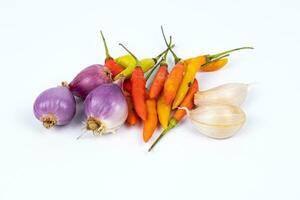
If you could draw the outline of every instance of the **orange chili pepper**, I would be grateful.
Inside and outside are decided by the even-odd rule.
[[[178,89],[182,81],[184,74],[185,68],[185,64],[182,62],[178,62],[173,68],[167,78],[164,84],[163,95],[163,99],[165,103],[165,104],[170,105],[173,101],[176,95]]]
[[[133,105],[132,98],[130,94],[131,93],[125,92],[124,91],[124,95],[125,95],[128,107],[128,115],[126,120],[127,124],[131,125],[135,125],[138,121],[138,117],[135,111],[134,110]]]
[[[166,61],[166,60],[168,52],[167,50],[160,63],[160,66],[154,78],[149,91],[149,97],[152,98],[157,98],[163,89],[165,81],[167,78],[169,73],[168,72],[168,65]],[[170,36],[170,40],[168,45],[167,43],[167,45],[169,49],[172,44],[172,39]],[[152,72],[154,71],[151,71],[149,76],[150,77]],[[155,69],[154,67],[153,70]]]
[[[146,100],[147,112],[147,118],[144,122],[143,134],[143,138],[145,142],[148,142],[149,140],[152,136],[154,132],[157,127],[158,120],[157,117],[156,104],[156,100],[154,99],[148,99]]]
[[[169,48],[169,49],[173,56],[175,61],[175,65],[173,68],[165,81],[163,91],[163,100],[166,105],[170,105],[173,101],[176,95],[178,89],[181,83],[182,79],[184,75],[185,69],[185,63],[179,58],[177,56],[173,51],[173,50]],[[169,47],[169,45],[165,36],[164,31],[162,25],[161,27],[161,31],[166,45]],[[170,36],[170,43],[172,38]]]
[[[226,58],[222,58],[224,59],[217,60],[202,66],[200,69],[200,71],[205,72],[211,72],[216,71],[220,69],[225,66],[228,62],[228,59]]]
[[[154,98],[158,97],[158,96],[162,90],[164,86],[165,80],[166,80],[169,73],[168,72],[167,65],[166,63],[162,63],[160,66],[160,67],[154,78],[151,86],[149,92],[149,96],[150,98]]]

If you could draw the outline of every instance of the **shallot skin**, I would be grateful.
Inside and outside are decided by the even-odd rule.
[[[91,92],[86,98],[84,102],[84,111],[87,118],[87,129],[92,131],[96,134],[100,135],[106,133],[113,132],[123,124],[126,120],[128,113],[128,109],[126,100],[121,89],[118,85],[114,83],[104,84],[98,87]]]
[[[100,85],[105,83],[109,83],[112,81],[111,76],[109,69],[99,64],[94,64],[84,69],[73,79],[69,85],[69,88],[72,93],[76,96],[80,97],[84,100],[89,93],[94,89]]]
[[[58,86],[58,87],[50,88],[41,93],[37,98],[34,103],[34,107],[33,108],[35,117],[39,120],[43,122],[43,123],[46,128],[50,128],[55,125],[65,125],[69,123],[73,118],[75,114],[76,110],[76,103],[74,97],[67,87]]]

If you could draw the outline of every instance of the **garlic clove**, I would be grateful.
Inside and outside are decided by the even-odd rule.
[[[194,99],[194,101],[195,105],[199,106],[205,104],[218,103],[236,105],[236,106],[241,105],[244,101],[247,95],[248,88],[249,84],[239,83],[229,83],[204,91],[199,91],[195,94]]]
[[[239,107],[227,104],[206,104],[199,107],[189,112],[189,116],[192,123],[194,124],[198,131],[210,137],[220,139],[227,138],[232,136],[244,125],[246,118],[245,114]]]

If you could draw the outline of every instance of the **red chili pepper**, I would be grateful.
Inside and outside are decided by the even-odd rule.
[[[141,67],[139,66],[137,66],[134,70],[131,77],[132,90],[131,94],[132,94],[133,101],[135,110],[138,115],[142,120],[146,120],[147,118],[147,110],[145,101],[146,95],[146,81],[144,77],[144,73]]]
[[[116,76],[118,74],[122,71],[123,71],[124,68],[120,65],[110,56],[106,41],[102,32],[101,30],[101,36],[104,44],[106,56],[105,61],[105,66],[111,71],[112,75],[112,77]]]
[[[132,73],[131,78],[131,87],[132,85],[131,93],[135,110],[137,114],[141,119],[145,121],[147,118],[146,96],[146,80],[144,76],[144,73],[140,65],[140,62],[134,54],[130,51],[122,44],[120,42],[119,46],[120,44],[127,52],[133,56],[136,61],[136,65]]]
[[[125,79],[125,81],[123,83],[123,89],[129,93],[131,94],[132,90],[131,80],[129,79]]]
[[[149,96],[150,98],[154,98],[158,97],[164,86],[165,81],[167,78],[169,73],[167,67],[168,67],[166,63],[162,63],[157,73],[154,78],[151,86],[149,92]]]

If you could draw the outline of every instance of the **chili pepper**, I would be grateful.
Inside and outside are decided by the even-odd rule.
[[[205,56],[200,56],[202,57],[197,57],[192,60],[189,64],[187,64],[186,70],[181,83],[177,92],[175,98],[173,102],[172,109],[175,109],[181,103],[189,89],[195,79],[196,74],[199,70],[202,64],[203,64],[207,61],[206,60]]]
[[[157,108],[158,118],[160,123],[165,130],[168,126],[169,117],[171,112],[171,104],[168,105],[164,103],[163,96],[164,96],[162,93],[158,99],[157,104]]]
[[[155,76],[149,91],[149,96],[150,98],[154,98],[158,97],[158,96],[162,90],[164,86],[165,81],[169,73],[168,72],[168,66],[166,62],[160,64],[160,67],[158,71]]]
[[[136,62],[134,58],[129,54],[125,55],[124,55],[117,58],[115,60],[117,63],[125,68],[132,66],[133,68],[136,64]]]
[[[194,94],[199,90],[198,83],[197,79],[195,79],[186,96],[180,105],[180,107],[185,107],[189,109],[192,109],[194,105]],[[174,118],[175,118],[177,122],[181,121],[182,118],[186,115],[186,111],[182,109],[177,109],[173,117]]]
[[[160,57],[167,51],[168,51],[169,48],[165,50],[156,57],[154,58],[149,58],[143,59],[139,61],[139,65],[142,69],[144,73],[145,72],[152,68],[157,62]],[[122,71],[117,75],[114,78],[114,80],[116,80],[120,78],[122,74],[126,78],[130,77],[136,65],[136,61],[135,64],[131,64],[128,66]],[[171,48],[172,48],[176,45],[172,45]]]
[[[163,91],[163,97],[164,103],[168,105],[172,104],[173,101],[176,95],[178,89],[180,85],[181,84],[185,69],[185,66],[183,62],[178,62],[173,68],[165,81]]]
[[[168,124],[168,125],[159,136],[151,146],[148,151],[151,151],[155,146],[168,131],[175,127],[182,119],[186,114],[186,111],[181,109],[177,109],[174,115],[170,120]],[[194,105],[194,95],[198,90],[198,83],[196,79],[195,79],[186,96],[180,106],[183,107],[185,107],[189,109],[192,109]]]
[[[134,111],[132,99],[131,94],[127,92],[124,92],[124,96],[125,95],[128,107],[128,115],[126,120],[127,124],[131,125],[135,125],[138,121],[138,117],[135,111]]]
[[[238,48],[232,49],[222,52],[212,55],[202,55],[195,57],[189,58],[184,60],[185,63],[189,64],[189,62],[193,60],[195,58],[205,56],[207,58],[207,62],[211,61],[215,59],[217,59],[224,56],[225,55],[229,55],[229,53],[245,49],[255,49],[252,47],[242,47]]]
[[[147,112],[147,118],[144,122],[143,134],[143,138],[145,142],[148,142],[149,140],[152,136],[154,132],[157,127],[158,120],[157,117],[156,104],[156,100],[154,99],[148,99],[146,100]]]
[[[144,76],[144,74],[140,66],[137,66],[133,71],[131,79],[132,89],[132,95],[133,99],[134,107],[138,115],[142,120],[146,120],[147,118],[147,111],[145,102],[146,90],[146,82]]]
[[[115,61],[126,68],[134,65],[134,67],[136,63],[134,59],[131,55],[125,55],[116,59],[119,59]],[[145,59],[141,59],[140,62],[141,67],[143,70],[145,72],[149,70],[151,68],[156,64],[156,58],[143,58]]]
[[[244,49],[252,49],[252,47],[241,47],[243,48],[238,48],[230,50],[216,54],[212,55],[203,55],[195,57],[184,62],[187,64],[187,68],[182,81],[178,90],[172,106],[172,110],[179,106],[188,91],[189,88],[193,82],[195,78],[197,72],[200,70],[201,66],[214,60],[218,60],[221,57],[229,55],[228,53],[239,50]]]
[[[132,89],[131,80],[129,79],[125,79],[125,81],[123,83],[123,89],[129,93],[131,94]]]
[[[105,66],[111,71],[112,75],[112,77],[116,76],[118,74],[122,71],[123,71],[123,67],[120,65],[110,56],[106,41],[104,36],[102,32],[103,31],[100,31],[102,39],[104,44],[106,56],[105,61]]]
[[[173,68],[165,81],[163,91],[163,99],[165,104],[170,105],[173,101],[176,95],[178,89],[181,83],[185,70],[185,63],[179,58],[177,56],[173,51],[171,48],[170,50],[174,58],[176,64],[175,65]],[[163,28],[161,25],[161,29],[164,40],[167,46],[169,46],[168,45],[164,32]]]
[[[140,60],[140,64],[143,71],[144,72],[146,72],[150,69],[156,64],[158,59],[160,58],[158,57],[156,58],[145,58]]]
[[[168,51],[167,51],[160,62],[160,66],[154,78],[149,91],[149,97],[152,98],[157,98],[164,86],[165,81],[169,73],[168,72],[168,65],[166,61],[166,56],[167,58]],[[150,77],[154,70],[154,67],[153,70],[147,76],[146,81]],[[172,41],[171,37],[170,36],[170,41],[168,45],[168,47],[171,45]]]
[[[127,55],[126,55],[116,58],[115,61],[119,64],[125,68],[130,67],[130,66],[133,67],[137,64],[136,63],[133,57],[129,54]],[[158,60],[160,56],[161,58],[161,54],[154,58],[145,58],[140,60],[141,66],[144,72],[146,72],[150,70],[156,63],[157,65],[157,60]],[[173,48],[175,45],[173,45],[169,48]]]
[[[133,102],[134,108],[137,114],[141,119],[145,121],[147,118],[147,111],[145,99],[146,95],[146,81],[144,77],[144,73],[141,67],[140,66],[140,62],[136,57],[136,56],[129,51],[123,44],[118,44],[120,45],[130,54],[135,58],[137,64],[136,65],[133,70],[131,78],[131,87],[132,85],[131,93],[133,100]]]
[[[201,66],[200,71],[205,72],[211,72],[216,71],[220,69],[225,66],[228,62],[228,59],[226,58],[222,58],[224,59],[221,59],[214,61],[210,63],[208,63],[205,65]]]

